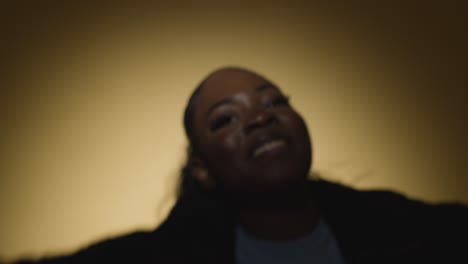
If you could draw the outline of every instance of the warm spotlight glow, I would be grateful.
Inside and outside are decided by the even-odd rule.
[[[466,29],[458,22],[467,19],[456,9],[432,7],[434,12],[411,13],[411,8],[374,7],[365,14],[363,8],[325,7],[300,4],[284,6],[268,3],[232,4],[199,3],[184,7],[168,4],[140,6],[130,4],[124,9],[95,8],[91,10],[61,6],[56,8],[22,7],[13,8],[8,30],[8,55],[4,69],[8,78],[2,104],[0,211],[0,257],[12,258],[26,254],[37,256],[50,252],[70,251],[96,240],[133,230],[154,228],[165,216],[172,205],[174,191],[186,144],[182,126],[182,111],[190,93],[204,76],[219,66],[238,65],[257,71],[274,81],[291,96],[291,101],[307,120],[314,144],[314,168],[328,178],[360,188],[389,188],[419,199],[432,201],[455,200],[467,202],[466,129],[466,78],[461,54],[466,54]]]

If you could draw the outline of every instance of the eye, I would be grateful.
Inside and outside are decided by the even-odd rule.
[[[210,125],[211,132],[212,131],[216,131],[229,124],[233,121],[234,117],[231,115],[223,115],[218,118],[215,119]]]
[[[266,105],[267,108],[279,106],[288,106],[289,104],[289,97],[281,95],[282,96],[279,96],[270,101],[267,102]]]

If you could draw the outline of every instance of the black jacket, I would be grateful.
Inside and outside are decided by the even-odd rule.
[[[408,199],[396,193],[385,191],[359,191],[333,183],[320,180],[310,182],[310,189],[317,195],[322,215],[334,234],[347,263],[468,263],[468,208],[461,205],[451,204],[434,205]],[[235,217],[228,209],[209,195],[194,195],[179,200],[164,223],[152,232],[139,232],[101,242],[67,256],[41,259],[39,263],[234,263]]]

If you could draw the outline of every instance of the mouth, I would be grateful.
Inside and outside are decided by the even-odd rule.
[[[266,140],[262,142],[255,147],[251,153],[251,158],[257,158],[261,156],[271,154],[275,154],[280,152],[287,146],[287,142],[285,140],[281,139],[272,139],[270,140]]]

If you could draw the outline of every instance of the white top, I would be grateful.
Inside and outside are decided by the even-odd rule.
[[[235,245],[236,263],[241,264],[261,264],[265,263],[272,264],[278,264],[282,263],[293,264],[313,263],[328,264],[346,264],[342,256],[337,243],[330,229],[323,219],[320,219],[316,228],[310,234],[303,238],[295,240],[279,241],[262,240],[248,233],[242,228],[239,225],[236,230],[236,243]]]

